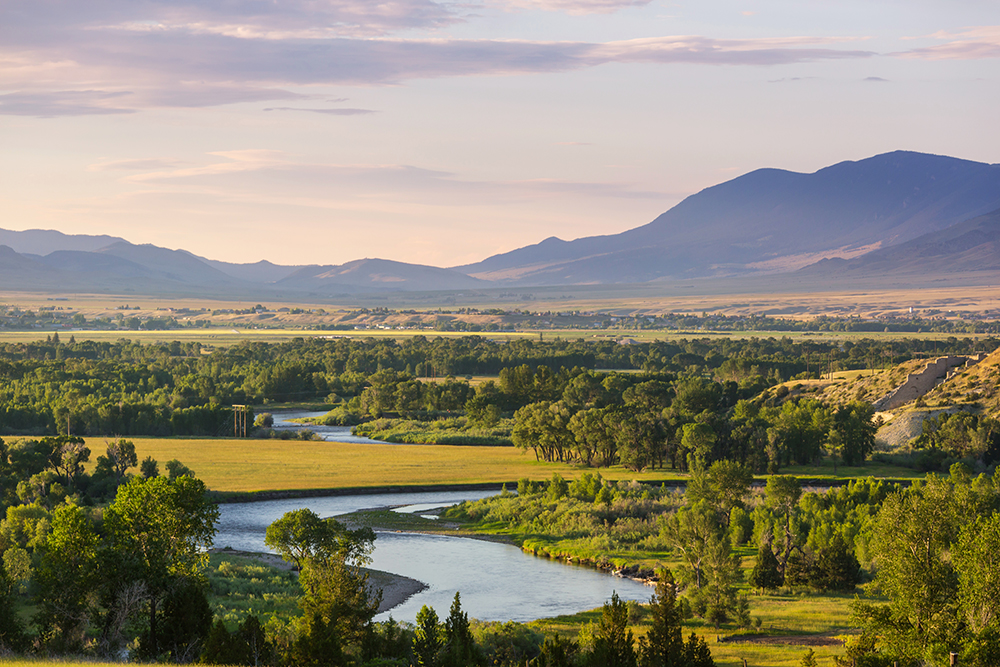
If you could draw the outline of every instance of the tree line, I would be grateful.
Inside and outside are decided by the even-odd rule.
[[[45,341],[0,344],[0,433],[47,435],[223,435],[231,417],[228,405],[298,401],[342,402],[367,395],[362,403],[346,410],[364,416],[383,411],[460,410],[471,394],[462,376],[481,374],[497,375],[527,366],[536,377],[543,367],[561,383],[571,374],[598,369],[709,377],[726,383],[766,385],[798,376],[815,376],[821,369],[873,367],[877,363],[898,363],[914,356],[995,349],[997,340],[895,341],[890,345],[870,340],[851,342],[795,342],[790,339],[699,339],[619,344],[612,340],[495,341],[485,337],[382,339],[298,339],[285,343],[249,342],[211,351],[196,343],[157,343],[74,341],[67,343],[52,335]],[[548,380],[530,391],[515,377],[499,409],[511,412],[553,390]],[[443,389],[420,378],[456,377],[456,381]]]

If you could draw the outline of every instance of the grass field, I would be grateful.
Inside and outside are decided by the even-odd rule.
[[[540,480],[551,478],[555,472],[567,478],[575,478],[591,469],[565,464],[537,463],[533,454],[513,447],[362,444],[288,440],[152,438],[132,437],[139,460],[151,456],[160,463],[161,472],[166,461],[177,459],[189,467],[214,491],[237,492],[350,488],[359,487],[396,487],[457,484],[510,483],[524,477]],[[600,471],[607,479],[648,480],[679,478],[679,474],[660,471],[637,473],[619,467]],[[105,450],[105,438],[87,438],[94,459]]]
[[[745,658],[749,667],[799,667],[807,650],[812,647],[820,664],[832,664],[834,656],[844,656],[845,650],[838,640],[848,633],[852,595],[842,594],[806,595],[772,595],[750,596],[751,616],[761,618],[761,633],[770,636],[769,643],[762,641],[741,641],[732,628],[723,627],[719,630],[696,619],[687,623],[684,630],[685,637],[693,631],[705,638],[718,667],[741,667]],[[546,634],[558,634],[566,638],[575,639],[585,624],[599,621],[601,611],[597,609],[569,615],[536,620],[528,624]],[[647,627],[643,622],[631,627],[637,638],[645,634]]]
[[[151,456],[159,462],[161,471],[168,460],[177,459],[192,469],[213,491],[238,493],[272,491],[496,483],[510,483],[526,477],[536,481],[550,479],[555,472],[570,480],[594,469],[576,465],[538,462],[532,453],[512,447],[432,445],[392,445],[289,440],[161,438],[132,437],[139,460]],[[820,465],[783,468],[781,473],[833,481],[871,476],[898,479],[922,477],[920,473],[906,468],[872,463],[854,468],[839,466],[835,472],[829,460]],[[686,479],[685,474],[668,470],[649,470],[639,473],[618,466],[599,470],[604,478],[612,480],[635,480],[651,482]],[[85,440],[93,453],[89,465],[92,471],[98,454],[104,453],[106,438],[92,437]]]

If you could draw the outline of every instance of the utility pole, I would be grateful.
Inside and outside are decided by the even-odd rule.
[[[237,405],[233,404],[234,420],[234,437],[247,437],[247,417],[249,410],[249,406],[245,405]]]

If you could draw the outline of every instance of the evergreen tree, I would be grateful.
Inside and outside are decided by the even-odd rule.
[[[416,625],[413,643],[413,650],[417,666],[422,667],[436,667],[440,664],[439,656],[444,644],[441,635],[438,618],[435,610],[431,607],[424,605],[416,616]]]
[[[347,664],[341,645],[335,622],[326,622],[319,613],[314,613],[301,625],[299,633],[286,658],[287,662],[296,666],[317,667],[341,667]]]
[[[681,663],[689,667],[715,667],[714,659],[712,659],[710,650],[705,640],[692,632],[684,647],[684,661]]]
[[[468,615],[462,611],[459,592],[456,591],[449,615],[445,622],[446,653],[444,662],[447,667],[465,667],[474,664],[474,640],[471,633]]]
[[[860,572],[860,565],[857,559],[839,533],[834,538],[829,546],[819,551],[813,573],[813,583],[819,588],[826,590],[849,591],[854,589],[859,580]]]
[[[14,607],[14,583],[8,576],[2,561],[0,561],[0,652],[9,651],[20,651],[26,643],[23,625]]]
[[[604,604],[601,618],[594,632],[594,647],[592,657],[592,664],[596,667],[637,667],[637,657],[634,645],[633,633],[627,628],[628,620],[628,606],[618,597],[617,593],[613,593],[611,601]]]
[[[677,607],[677,597],[675,581],[669,568],[660,572],[655,592],[650,601],[650,628],[646,636],[640,638],[639,645],[640,663],[642,667],[682,667],[684,663],[681,610]]]
[[[216,619],[205,641],[202,653],[199,660],[202,664],[231,665],[241,663],[234,640],[221,619]]]
[[[571,640],[564,640],[558,634],[551,637],[546,638],[537,657],[528,664],[532,667],[573,667],[576,663],[575,658],[579,650],[579,645]]]
[[[761,540],[755,564],[750,576],[749,583],[755,588],[767,590],[773,590],[779,587],[785,582],[781,574],[778,561],[773,552],[768,542]]]

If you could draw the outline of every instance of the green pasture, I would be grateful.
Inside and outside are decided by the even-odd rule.
[[[133,438],[139,461],[150,455],[158,461],[162,472],[167,461],[177,459],[193,470],[214,492],[241,492],[358,488],[400,488],[432,485],[509,484],[526,477],[536,480],[550,479],[555,472],[570,480],[594,470],[575,465],[537,462],[533,453],[512,447],[429,445],[393,445],[269,439]],[[681,474],[657,470],[638,473],[619,467],[600,470],[603,477],[613,480],[657,481],[682,478]],[[106,449],[106,438],[92,437],[85,440],[94,454],[89,465],[92,469],[97,456]]]
[[[78,341],[87,340],[113,342],[123,338],[147,344],[177,341],[182,342],[197,342],[209,346],[226,347],[248,341],[274,343],[288,342],[295,338],[384,338],[403,339],[419,336],[428,338],[476,336],[493,340],[511,340],[520,338],[610,340],[630,339],[639,342],[670,341],[682,339],[718,338],[723,337],[738,340],[757,338],[789,338],[793,340],[831,340],[842,341],[868,339],[887,342],[906,339],[943,340],[953,337],[980,339],[990,338],[992,334],[963,334],[927,332],[800,332],[778,331],[743,331],[624,329],[595,330],[591,329],[542,329],[526,328],[509,331],[479,332],[453,332],[424,329],[387,330],[375,329],[334,331],[309,328],[248,328],[218,326],[210,328],[185,328],[149,331],[137,330],[46,330],[0,331],[0,343],[24,343],[33,342],[56,333],[67,341],[71,335]]]
[[[556,473],[570,480],[598,470],[574,464],[538,462],[532,452],[512,447],[443,445],[389,445],[373,443],[343,443],[319,441],[220,438],[216,439],[132,437],[139,460],[150,456],[159,462],[161,473],[167,461],[177,459],[193,470],[213,491],[238,493],[276,491],[356,488],[399,488],[435,485],[510,484],[524,478],[540,481],[550,479]],[[835,473],[829,460],[820,465],[783,468],[780,473],[833,481],[841,481],[871,476],[898,479],[917,478],[923,476],[912,469],[870,462],[864,466],[850,468],[839,465]],[[636,472],[616,466],[599,470],[605,479],[650,482],[685,480],[687,475],[676,471],[655,469]],[[93,452],[88,469],[93,470],[97,456],[105,451],[107,438],[89,437],[86,443]]]
[[[832,664],[834,656],[844,656],[845,650],[841,640],[850,633],[850,603],[853,597],[847,594],[803,595],[751,595],[751,616],[761,618],[761,629],[751,631],[753,636],[742,638],[743,634],[730,625],[723,625],[719,630],[696,619],[685,623],[684,636],[694,631],[706,640],[718,667],[741,667],[745,658],[749,667],[799,667],[806,651],[812,648],[820,664]],[[528,624],[547,635],[558,634],[564,638],[575,639],[584,625],[598,622],[601,612],[599,608],[574,614],[536,620]],[[630,626],[637,640],[649,630],[644,620]]]

